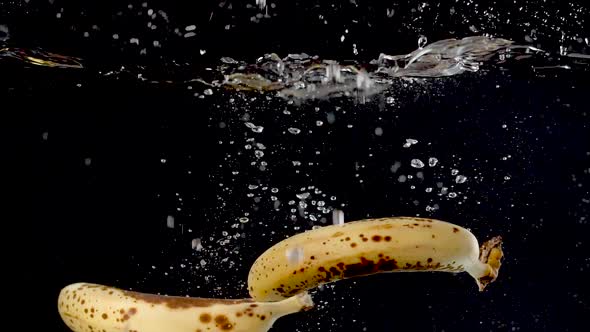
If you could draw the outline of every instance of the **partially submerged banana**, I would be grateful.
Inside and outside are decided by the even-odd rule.
[[[253,299],[230,300],[164,296],[127,291],[95,284],[77,283],[63,288],[58,299],[58,310],[65,323],[73,332],[212,332],[216,331],[247,332],[264,332],[269,330],[277,318],[313,307],[310,297],[306,292],[279,302],[256,303]]]
[[[420,218],[401,217],[397,218],[371,219],[330,226],[308,231],[283,240],[266,251],[257,259],[251,268],[248,279],[249,292],[253,299],[260,301],[277,301],[299,293],[322,284],[346,278],[368,275],[383,272],[439,271],[448,272],[468,272],[476,281],[481,291],[497,278],[503,256],[500,237],[495,237],[483,244],[480,250],[477,240],[473,234],[465,228],[443,221]]]

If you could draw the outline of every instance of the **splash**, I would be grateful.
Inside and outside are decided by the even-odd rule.
[[[223,63],[219,68],[225,78],[217,84],[230,89],[241,90],[277,91],[278,95],[285,98],[318,99],[339,95],[359,95],[367,96],[375,94],[390,86],[397,77],[416,77],[429,78],[459,75],[465,72],[477,72],[484,63],[493,59],[504,60],[508,57],[527,54],[531,55],[542,51],[534,47],[517,45],[510,40],[480,36],[474,36],[461,39],[445,39],[426,45],[426,38],[421,36],[417,50],[407,54],[399,55],[380,54],[377,60],[372,60],[368,65],[355,63],[345,65],[333,60],[324,60],[304,54],[290,54],[282,59],[276,54],[267,54],[257,60],[256,64],[252,65],[229,58],[222,58]]]
[[[11,48],[0,48],[0,58],[10,58],[18,60],[22,62],[38,66],[64,68],[69,68],[82,69],[83,67],[81,59],[74,57],[61,55],[59,54],[48,52],[38,49]]]
[[[473,36],[460,39],[446,39],[427,44],[426,36],[421,36],[418,42],[418,48],[407,54],[396,55],[380,54],[378,58],[365,63],[350,61],[345,63],[306,54],[290,54],[282,58],[275,53],[265,54],[252,63],[241,61],[228,57],[222,57],[214,67],[201,70],[193,64],[177,65],[171,70],[167,70],[168,77],[164,78],[148,77],[154,75],[143,66],[122,66],[118,69],[100,70],[99,74],[104,77],[130,75],[143,82],[155,84],[189,84],[198,83],[207,86],[207,91],[216,88],[237,91],[253,91],[272,94],[282,98],[303,100],[312,99],[324,99],[341,96],[356,97],[368,97],[389,88],[400,78],[434,78],[454,76],[468,72],[475,73],[484,68],[505,64],[510,60],[519,61],[537,56],[548,58],[549,53],[532,46],[517,44],[510,40],[485,36]],[[0,50],[0,58],[11,58],[37,66],[84,69],[81,59],[43,51],[38,49],[4,48]],[[575,64],[582,64],[584,70],[589,68],[590,55],[576,53],[557,55],[558,58],[569,58]],[[552,69],[573,69],[569,64],[531,67],[535,70]],[[194,74],[190,77],[186,77],[187,72],[203,74]]]

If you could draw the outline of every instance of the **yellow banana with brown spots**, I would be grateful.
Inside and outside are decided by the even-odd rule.
[[[309,295],[304,293],[286,299],[282,301],[261,303],[250,299],[230,300],[164,296],[127,291],[101,285],[82,283],[76,283],[63,288],[58,299],[58,310],[64,322],[73,332],[264,332],[269,330],[277,318],[310,308],[314,305]]]
[[[484,243],[480,249],[477,239],[469,230],[447,222],[431,219],[404,217],[394,218],[370,219],[347,223],[342,225],[333,225],[308,231],[283,240],[264,252],[255,262],[251,268],[248,279],[249,292],[253,299],[260,301],[277,301],[323,284],[346,278],[368,275],[383,272],[403,272],[422,271],[467,272],[474,277],[481,291],[497,278],[503,256],[500,237],[495,237]]]

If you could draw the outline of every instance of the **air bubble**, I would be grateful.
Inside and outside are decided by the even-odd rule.
[[[334,209],[332,214],[333,224],[342,226],[344,223],[344,213],[343,211],[338,209]]]
[[[419,37],[418,42],[418,48],[422,49],[427,43],[427,37],[422,35],[422,36]]]
[[[464,183],[466,182],[467,178],[466,176],[462,175],[457,175],[456,180],[455,178],[455,182],[459,184]]]
[[[172,227],[173,229],[175,224],[174,222],[175,220],[173,216],[169,215],[168,214],[166,221],[167,227],[172,229]]]
[[[422,168],[424,167],[424,163],[419,159],[412,159],[411,162],[411,166],[415,168]]]
[[[303,200],[308,198],[310,195],[310,193],[306,192],[305,193],[297,194],[296,193],[296,197]]]
[[[202,243],[200,238],[196,238],[191,241],[191,247],[193,250],[200,251],[203,249]]]

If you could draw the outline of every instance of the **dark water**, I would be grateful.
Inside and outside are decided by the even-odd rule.
[[[388,6],[366,2],[277,2],[267,18],[251,20],[261,10],[246,5],[203,1],[193,5],[165,2],[123,4],[103,2],[78,3],[58,1],[0,4],[0,24],[8,28],[3,47],[24,50],[0,58],[0,90],[8,154],[15,157],[16,196],[26,198],[18,218],[5,221],[7,237],[17,240],[14,274],[27,286],[15,287],[14,306],[29,319],[23,328],[37,325],[48,331],[68,331],[59,318],[55,301],[60,288],[72,282],[87,281],[148,292],[209,297],[239,298],[247,296],[245,283],[249,267],[260,253],[277,241],[317,225],[330,224],[332,209],[343,209],[346,220],[399,215],[426,216],[446,220],[470,228],[480,241],[502,234],[506,257],[498,280],[481,294],[467,274],[390,274],[339,282],[314,293],[317,309],[279,319],[274,328],[281,331],[585,331],[590,302],[586,284],[590,277],[588,213],[590,209],[590,121],[588,103],[590,80],[586,58],[566,56],[588,54],[588,15],[582,3],[516,4],[500,2],[411,5],[398,3]],[[487,33],[548,51],[524,62],[483,62],[480,70],[448,77],[395,78],[378,93],[302,100],[277,97],[275,91],[237,91],[203,83],[194,78],[209,79],[207,67],[214,67],[224,55],[251,63],[267,52],[319,54],[320,59],[352,60],[364,69],[379,53],[406,54],[416,49],[420,34],[432,41]],[[83,68],[62,68],[36,65],[14,54],[32,54],[34,50],[79,57]],[[195,37],[173,32],[195,23]],[[145,18],[149,9],[166,12],[151,21]],[[191,249],[192,240],[199,239],[204,249]],[[421,169],[411,166],[414,158],[426,164]],[[148,28],[147,21],[160,25],[157,29]],[[48,61],[46,53],[34,53]],[[405,148],[408,139],[418,141]],[[34,319],[27,313],[34,306]],[[128,41],[138,37],[140,45]]]

